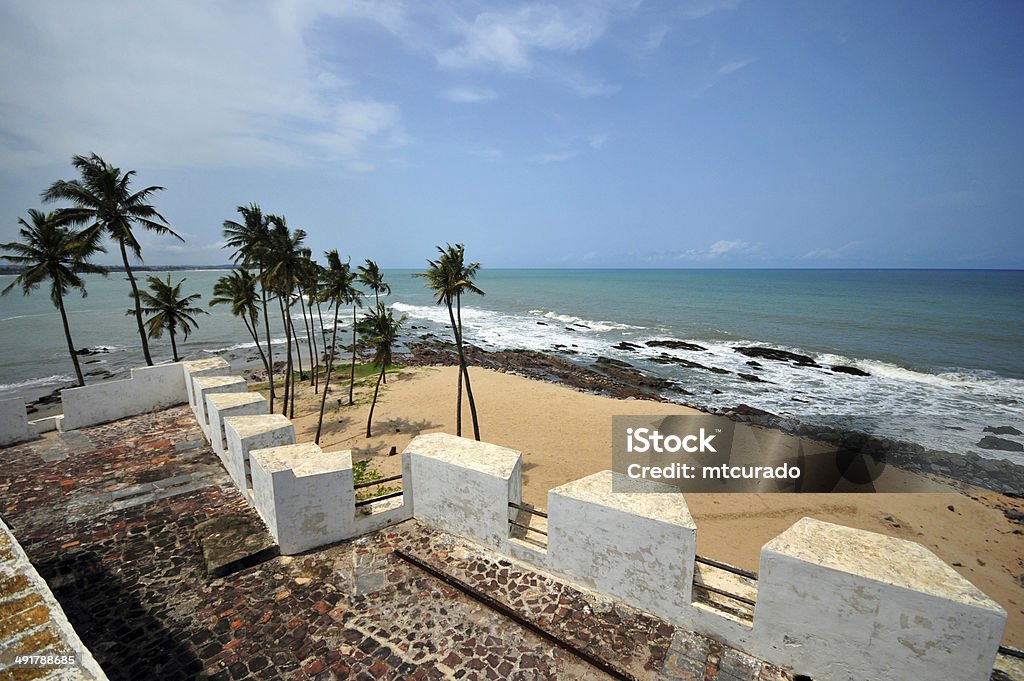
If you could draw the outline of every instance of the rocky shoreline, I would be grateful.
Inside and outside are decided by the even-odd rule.
[[[576,389],[622,399],[640,399],[677,403],[702,411],[816,440],[874,456],[901,468],[983,488],[1014,497],[1024,495],[1024,468],[1004,459],[985,458],[974,452],[959,454],[926,448],[915,443],[877,437],[857,431],[846,431],[826,426],[810,425],[742,404],[729,408],[710,408],[687,399],[691,394],[670,380],[648,375],[620,360],[600,356],[589,365],[550,354],[526,350],[487,351],[467,344],[466,353],[469,365],[556,383]],[[400,362],[406,366],[457,365],[458,358],[453,344],[433,337],[422,338],[408,345],[408,353],[400,356]],[[982,448],[1003,439],[994,436],[1015,434],[1012,426],[994,426],[986,430],[991,433],[978,444]],[[742,354],[763,359],[796,362],[805,361],[802,356],[769,357],[767,350],[744,348]],[[851,367],[835,366],[832,370],[846,373]],[[715,369],[693,363],[692,368]],[[669,399],[666,394],[678,395],[678,399]]]

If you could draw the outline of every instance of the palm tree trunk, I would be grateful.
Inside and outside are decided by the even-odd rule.
[[[317,296],[316,304],[318,317],[321,328],[321,337],[323,352],[325,355],[327,348],[326,337],[326,333],[323,321],[321,306],[319,298]],[[317,386],[319,386],[319,377],[317,380]],[[312,316],[312,309],[311,314]]]
[[[286,365],[284,386],[285,390],[283,401],[283,405],[282,414],[287,416],[288,410],[288,404],[290,393],[290,379],[292,371],[291,336],[289,331],[288,316],[285,310],[283,296],[278,295],[279,305],[281,311],[284,329],[286,334]]]
[[[335,349],[336,349],[338,314],[339,306],[336,301],[335,307],[334,326],[334,330],[332,336],[332,341],[331,352],[327,359],[327,366],[324,385],[324,389],[321,398],[321,402],[317,429],[315,439],[315,443],[319,445],[326,400],[330,382],[333,366]]]
[[[135,310],[135,315],[140,336],[142,343],[143,354],[148,366],[152,366],[154,363],[151,357],[148,344],[148,338],[143,324],[141,305],[137,284],[130,266],[124,241],[119,242],[124,267],[131,286]]]
[[[292,343],[292,348],[294,349],[298,365],[298,379],[302,379],[303,369],[301,358],[301,345],[295,331],[293,319],[290,310],[291,303],[287,304],[288,324],[291,331]],[[296,374],[293,368],[291,372],[290,386],[291,394],[291,399],[289,405],[289,418],[294,418],[294,406],[296,399]]]
[[[459,375],[457,397],[456,435],[461,437],[461,420],[462,386],[463,366],[461,341],[452,306],[450,297],[446,296],[445,300],[456,342],[459,358]]]
[[[79,387],[86,385],[85,383],[78,358],[74,348],[67,317],[62,296],[58,294],[57,299],[69,352],[73,363]]]
[[[356,305],[353,303],[352,334],[352,356],[350,378],[349,405],[354,404],[354,382],[355,374],[356,352]]]
[[[172,353],[173,361],[176,362],[180,361],[178,355],[176,347],[175,334],[174,328],[172,325],[169,329],[170,338],[172,346]]]
[[[242,320],[254,341],[261,360],[267,371],[269,377],[271,375],[269,361],[261,346],[254,324],[250,324],[250,321],[242,314]],[[272,408],[272,401],[268,413],[273,413]],[[271,382],[271,394],[273,394],[273,385]]]
[[[309,352],[309,358],[311,369],[310,385],[316,387],[316,370],[317,360],[315,336],[312,332],[311,320],[307,319],[306,312],[306,308],[303,289],[298,286],[300,307],[302,314],[304,323],[307,333],[307,348]]]
[[[269,413],[273,413],[275,397],[272,345],[267,300],[267,290],[263,282],[263,266],[261,262],[259,269],[260,282],[265,331],[268,346],[266,362],[269,385],[270,402],[269,403]],[[257,345],[259,348],[259,342],[257,338]]]
[[[366,437],[369,438],[372,436],[371,429],[373,414],[378,395],[379,390],[383,376],[383,366],[382,371],[378,378],[368,418],[367,425]]]
[[[466,391],[471,413],[473,424],[475,440],[480,441],[480,436],[477,412],[468,373],[468,366],[465,357],[463,342],[461,315],[461,294],[456,294],[456,304],[458,316],[458,347],[461,371],[466,383]]]

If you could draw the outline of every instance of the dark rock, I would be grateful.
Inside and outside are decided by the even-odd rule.
[[[754,360],[750,360],[746,362],[747,365],[752,367],[755,368],[762,368],[762,365],[758,362]]]
[[[609,365],[624,368],[632,368],[632,365],[626,362],[612,358],[604,356],[599,356],[597,359],[597,365]]]
[[[755,382],[768,382],[755,375],[739,372],[741,373],[736,374],[741,378],[748,381]]]
[[[102,348],[82,348],[75,351],[78,356],[84,356],[100,354],[107,354],[109,350]]]
[[[1012,522],[1024,524],[1024,513],[1015,509],[1009,509],[1004,511],[1005,517]]]
[[[711,367],[703,365],[699,363],[662,353],[658,357],[650,358],[650,361],[660,364],[674,364],[688,368],[701,369],[713,372],[719,374],[729,374],[728,370],[716,367]]]
[[[732,408],[731,411],[737,414],[747,416],[752,416],[775,417],[775,415],[770,412],[742,403]]]
[[[984,437],[979,441],[978,446],[984,449],[1003,451],[1007,451],[1024,452],[1024,444],[1003,438],[995,437],[990,435]]]
[[[668,339],[664,340],[652,340],[645,343],[648,347],[661,347],[671,349],[677,349],[695,351],[706,351],[705,347],[696,344],[675,340]]]
[[[574,332],[577,330],[571,327],[564,327],[565,330],[570,332]]]
[[[820,367],[812,358],[808,356],[772,348],[757,346],[737,346],[734,350],[749,357],[776,361],[791,362],[799,366],[814,367]]]
[[[717,389],[713,389],[710,394],[717,395],[723,394],[721,390]]]
[[[870,373],[856,367],[841,365],[833,365],[830,370],[837,373],[842,373],[857,376],[870,376]]]
[[[992,433],[996,435],[1009,435],[1018,436],[1024,434],[1019,430],[1011,426],[1001,426],[997,427],[987,426],[983,430],[983,432]]]
[[[626,351],[634,351],[640,348],[640,346],[626,341],[623,341],[611,347],[615,349]]]
[[[535,323],[538,325],[548,326],[548,324],[546,322],[538,321]]]

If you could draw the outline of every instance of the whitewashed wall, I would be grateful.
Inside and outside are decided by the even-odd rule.
[[[167,408],[187,401],[187,391],[181,363],[173,363],[132,369],[130,378],[62,390],[63,418],[59,428],[66,431],[117,420],[139,414]]]
[[[0,400],[0,446],[4,446],[33,438],[37,433],[29,424],[24,400],[20,398],[9,398]]]

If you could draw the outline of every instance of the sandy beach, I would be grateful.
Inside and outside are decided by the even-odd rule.
[[[1024,528],[1005,517],[1003,509],[1024,510],[1023,501],[977,488],[940,485],[944,492],[908,494],[689,494],[686,499],[698,528],[698,551],[703,555],[757,571],[760,546],[801,518],[806,516],[916,541],[929,548],[1005,608],[1010,616],[1005,639],[1011,645],[1024,646]],[[524,501],[545,508],[548,489],[611,466],[611,416],[616,415],[659,415],[697,413],[677,405],[636,399],[613,399],[499,371],[473,368],[471,373],[483,440],[523,452]],[[400,472],[400,456],[387,456],[393,446],[400,453],[416,434],[432,432],[455,432],[456,367],[404,368],[382,387],[374,417],[374,437],[364,437],[373,385],[368,378],[356,383],[356,405],[347,407],[347,375],[331,388],[321,444],[325,449],[351,449],[355,459],[368,458],[384,476]],[[295,419],[298,440],[313,440],[319,399],[305,386],[300,390]],[[468,407],[464,406],[463,435],[473,436]]]

